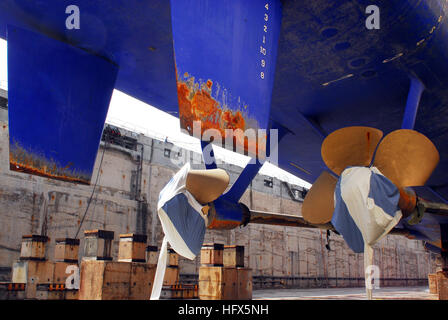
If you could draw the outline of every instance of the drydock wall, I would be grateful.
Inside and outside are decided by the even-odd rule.
[[[83,245],[83,230],[100,228],[115,231],[115,240],[113,246],[114,258],[117,257],[119,233],[146,232],[149,244],[160,245],[163,237],[156,213],[156,205],[159,192],[179,168],[173,163],[173,159],[182,164],[188,159],[201,159],[200,155],[181,150],[173,150],[173,144],[122,130],[123,134],[137,139],[143,146],[143,162],[139,172],[140,145],[136,151],[108,144],[100,172],[98,186],[84,222],[81,227],[81,257]],[[255,287],[280,287],[357,286],[363,284],[363,254],[353,254],[340,236],[332,234],[330,238],[330,252],[325,248],[326,240],[325,233],[317,230],[272,226],[250,225],[230,231],[207,231],[206,242],[245,245],[245,264],[253,269]],[[47,234],[52,240],[47,256],[52,260],[55,238],[74,237],[84,215],[93,187],[52,180],[26,174],[9,171],[7,110],[0,109],[0,281],[10,281],[12,263],[19,257],[22,234]],[[388,236],[375,246],[375,262],[380,268],[383,285],[406,285],[425,284],[428,273],[435,271],[436,263],[435,256],[425,251],[421,242],[394,236]],[[302,203],[292,199],[286,186],[279,179],[273,179],[272,188],[265,185],[265,176],[258,175],[241,200],[254,210],[300,215]],[[200,262],[180,259],[181,280],[196,280]],[[229,172],[233,183],[242,168],[227,164],[220,166]],[[92,181],[96,178],[104,146],[102,142],[97,159]],[[141,191],[135,184],[140,171]],[[193,168],[203,168],[200,164]]]

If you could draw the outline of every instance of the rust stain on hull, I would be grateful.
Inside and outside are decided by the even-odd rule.
[[[73,165],[70,163],[63,167],[58,166],[55,161],[46,159],[44,156],[34,154],[24,149],[16,143],[15,145],[11,147],[10,154],[10,170],[44,177],[64,181],[90,185],[90,175],[75,172],[69,168]]]
[[[259,130],[258,122],[254,119],[249,118],[245,111],[247,108],[247,104],[237,110],[233,110],[223,103],[218,102],[212,95],[213,87],[213,81],[209,79],[204,83],[200,83],[196,82],[194,77],[190,77],[188,73],[184,73],[182,80],[177,74],[177,86],[179,110],[179,116],[181,127],[189,132],[193,136],[193,124],[196,120],[201,122],[201,137],[207,129],[214,129],[218,131],[222,138],[221,145],[224,146],[227,136],[226,130],[240,130],[243,132],[248,129]],[[254,149],[257,154],[266,149],[265,143],[261,143],[251,144],[249,140],[243,136],[233,135],[233,150],[243,150],[247,153]],[[226,92],[217,85],[216,96],[220,91]],[[260,140],[266,141],[266,135]]]
[[[37,169],[30,167],[24,166],[18,163],[12,162],[10,162],[10,170],[40,176],[54,179],[58,180],[65,181],[90,185],[90,181],[72,177],[64,176],[53,175],[49,173],[43,172]]]

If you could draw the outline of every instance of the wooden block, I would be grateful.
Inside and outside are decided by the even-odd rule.
[[[130,286],[130,276],[132,264],[127,263],[113,262],[109,262],[105,264],[104,277],[102,300],[125,300],[129,298]]]
[[[131,269],[130,288],[130,293],[129,300],[149,300],[151,295],[154,278],[156,270],[156,266],[142,263],[132,263]]]
[[[145,253],[147,237],[146,235],[130,234],[121,234],[120,237],[118,259],[118,261],[127,262],[146,262],[146,253]]]
[[[103,279],[104,275],[105,262],[101,261],[91,261],[83,260],[81,263],[80,279],[79,300],[101,300],[102,298]]]
[[[53,282],[56,284],[64,284],[65,286],[66,279],[71,275],[66,273],[67,267],[71,266],[72,265],[78,266],[78,264],[76,263],[62,262],[55,262],[54,265],[54,271]]]
[[[253,283],[252,282],[252,270],[248,268],[237,268],[238,289],[237,290],[238,294],[237,299],[240,300],[251,300],[252,298]]]
[[[179,266],[179,255],[172,249],[168,249],[168,264],[166,265],[170,266],[175,267]]]
[[[78,263],[78,258],[79,246],[80,240],[78,239],[62,238],[64,239],[56,239],[55,251],[54,256],[55,261],[62,262]]]
[[[442,271],[438,271],[437,274],[437,285],[438,299],[441,300],[448,300],[448,275],[446,274]]]
[[[158,261],[158,247],[156,246],[147,246],[146,249],[146,262],[151,265],[157,265]]]
[[[114,236],[114,232],[110,231],[100,230],[89,230],[84,232],[85,234],[84,255],[83,260],[101,260],[112,261],[112,243]]]
[[[152,289],[156,267],[148,264],[142,263],[114,262],[106,261],[84,260],[81,265],[81,281],[79,293],[79,300],[149,300]]]
[[[164,278],[163,285],[166,286],[176,285],[179,281],[179,268],[174,266],[167,266],[166,269]]]
[[[435,274],[429,274],[428,277],[429,288],[429,292],[432,294],[436,294],[438,293],[437,288],[437,275]]]
[[[20,258],[22,260],[34,260],[41,261],[45,260],[45,255],[46,245],[48,241],[48,237],[39,235],[23,235],[22,240]]]
[[[130,291],[131,270],[132,264],[124,262],[118,262],[95,260],[84,260],[81,264],[81,277],[79,295],[79,300],[124,300],[129,299]]]
[[[37,261],[32,260],[28,261],[19,261],[13,264],[13,272],[12,281],[15,283],[26,283],[25,298],[30,299],[36,299],[36,289],[38,284],[44,284],[53,282],[54,272],[54,263],[47,261]]]
[[[25,261],[28,265],[28,269],[27,274],[28,275],[27,282],[27,287],[29,287],[30,282],[39,283],[39,284],[48,283],[52,283],[53,281],[54,267],[54,263],[49,261]]]
[[[200,300],[232,300],[237,299],[238,295],[237,276],[237,268],[229,268],[214,266],[201,266],[199,270],[199,290],[198,295]]]
[[[224,245],[215,243],[216,244],[204,244],[202,248],[201,249],[201,256],[200,260],[202,265],[221,266],[223,266],[223,257]]]
[[[228,245],[230,246],[224,246],[223,257],[223,265],[226,267],[244,267],[244,246]]]

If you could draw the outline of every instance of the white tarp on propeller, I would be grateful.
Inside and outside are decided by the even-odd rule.
[[[364,252],[364,267],[366,279],[366,292],[368,299],[371,299],[371,283],[367,283],[370,278],[369,274],[373,261],[373,251],[372,246],[387,234],[400,221],[402,214],[398,206],[399,196],[399,189],[375,167],[349,167],[342,172],[335,189],[335,210],[331,221],[336,230],[343,236],[348,245],[354,252],[359,253]]]
[[[159,194],[159,199],[157,207],[159,218],[165,235],[160,252],[151,296],[151,300],[156,300],[160,298],[167,261],[167,247],[168,243],[180,255],[193,261],[199,253],[203,243],[207,224],[207,217],[202,211],[203,207],[186,189],[186,182],[188,174],[190,171],[190,164],[186,163],[181,169],[168,183]]]

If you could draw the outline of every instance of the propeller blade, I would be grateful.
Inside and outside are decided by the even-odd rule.
[[[199,203],[204,204],[212,202],[222,195],[228,186],[230,178],[226,171],[222,169],[212,169],[208,170],[191,170],[188,174],[186,182],[186,188],[194,197]]]
[[[414,130],[404,129],[399,129],[388,134],[381,142],[375,155],[374,164],[380,171],[398,187],[419,186],[423,186],[431,175],[439,161],[439,152],[432,142],[424,135]]]
[[[314,224],[324,224],[330,222],[332,218],[334,209],[334,191],[338,180],[328,172],[324,170],[313,184],[311,188],[308,192],[304,200],[302,207],[302,217],[308,222]]]
[[[321,151],[322,158],[329,169],[338,175],[340,175],[344,169],[350,166],[369,166],[376,148],[383,135],[382,131],[374,128],[358,126],[354,126],[350,127],[346,127],[335,131],[326,137],[322,144]]]

